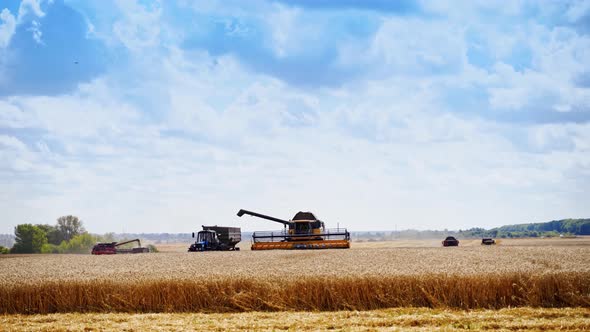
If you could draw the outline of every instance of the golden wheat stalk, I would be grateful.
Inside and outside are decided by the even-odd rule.
[[[590,307],[590,273],[571,272],[556,274],[530,274],[522,273],[475,275],[463,276],[442,274],[438,275],[375,277],[307,277],[286,282],[269,278],[237,279],[226,277],[202,281],[185,280],[117,281],[90,280],[66,283],[49,281],[38,285],[0,285],[0,313],[14,314],[19,313],[92,312],[227,312],[301,310],[327,311],[342,310],[365,310],[396,307],[443,307],[467,309],[480,308],[499,308],[521,306],[546,307],[569,307],[573,306]]]

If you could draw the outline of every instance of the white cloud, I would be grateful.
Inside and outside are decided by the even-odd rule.
[[[4,135],[0,135],[0,145],[1,145],[10,149],[19,150],[26,150],[26,146],[20,141],[14,137]]]
[[[590,14],[590,2],[582,0],[577,0],[579,1],[574,1],[573,3],[568,9],[566,13],[566,17],[572,22],[576,22],[580,19],[589,14]]]
[[[86,18],[85,19],[87,28],[86,32],[85,37],[88,38],[95,36],[95,31],[96,29],[94,25]]]
[[[124,17],[113,24],[112,30],[117,39],[131,50],[138,51],[144,48],[157,46],[160,42],[161,26],[160,18],[162,10],[158,1],[149,8],[141,5],[135,1],[116,1],[117,6]]]
[[[38,125],[37,121],[32,114],[23,112],[20,108],[12,103],[12,98],[7,100],[0,100],[0,127],[11,128],[18,128],[35,127]]]
[[[72,95],[50,97],[46,96],[36,96],[25,98],[14,97],[5,105],[11,115],[2,120],[12,122],[15,126],[19,126],[19,120],[25,122],[29,119],[33,119],[39,128],[50,132],[66,141],[70,139],[93,137],[117,131],[119,124],[135,120],[137,111],[124,103],[114,103],[111,93],[106,86],[107,82],[98,80],[88,84],[81,85],[76,93]],[[92,97],[88,99],[89,89]]]
[[[31,23],[31,27],[26,30],[31,31],[33,38],[34,39],[36,43],[43,45],[44,44],[41,38],[42,36],[42,32],[40,29],[41,25],[38,21],[34,20]]]
[[[495,75],[497,78],[498,85],[503,86],[498,88],[489,88],[490,98],[489,102],[492,108],[503,109],[520,110],[527,106],[538,104],[542,98],[546,96],[547,88],[551,87],[553,82],[550,78],[535,71],[529,71],[522,73],[515,71],[512,66],[501,63],[495,64]],[[550,108],[552,105],[545,105]]]
[[[5,48],[9,45],[10,41],[16,30],[16,20],[14,16],[10,12],[8,9],[4,8],[0,13],[0,20],[3,24],[0,24],[0,49]]]
[[[0,135],[0,174],[13,174],[13,179],[16,174],[32,171],[35,169],[35,163],[38,159],[34,152],[30,151],[26,145],[20,140],[12,136]]]
[[[420,78],[378,80],[343,87],[336,91],[303,92],[270,78],[249,73],[230,57],[219,58],[176,50],[165,57],[152,78],[163,91],[164,118],[153,123],[113,91],[119,88],[107,77],[84,86],[71,95],[55,97],[13,97],[7,103],[34,118],[32,124],[47,131],[47,137],[63,146],[63,151],[35,143],[36,149],[17,150],[26,157],[14,153],[13,158],[24,161],[10,166],[44,178],[44,185],[35,185],[42,194],[27,198],[14,189],[6,189],[23,203],[31,220],[45,220],[66,213],[78,213],[91,231],[149,231],[187,232],[198,225],[216,219],[219,223],[238,224],[247,230],[274,228],[263,221],[234,219],[235,209],[248,208],[286,217],[300,209],[314,210],[333,227],[336,222],[353,229],[454,228],[497,225],[503,223],[557,218],[567,211],[538,205],[538,199],[566,203],[572,199],[564,194],[572,184],[564,175],[571,170],[583,170],[588,164],[579,157],[587,138],[581,129],[570,134],[580,141],[573,150],[561,153],[560,160],[580,159],[580,163],[557,163],[543,155],[522,152],[502,136],[502,127],[482,121],[465,120],[453,115],[436,113],[437,100]],[[304,105],[314,118],[310,125],[292,126],[288,110],[295,102]],[[11,207],[10,220],[19,221],[19,215]],[[356,136],[358,125],[368,128],[362,135]],[[555,139],[553,134],[544,138],[548,143]],[[27,123],[12,116],[9,121]],[[182,134],[165,134],[178,129]],[[164,225],[160,220],[175,220]]]
[[[554,27],[543,26],[536,18],[514,20],[520,15],[529,15],[531,11],[537,13],[540,18],[554,18],[563,14],[563,4],[545,4],[541,6],[521,1],[514,1],[508,6],[503,2],[470,2],[459,5],[455,3],[441,2],[434,3],[426,2],[422,4],[426,11],[431,11],[448,18],[439,21],[440,27],[432,27],[425,30],[439,32],[440,43],[433,42],[430,49],[427,44],[425,49],[435,53],[445,54],[447,49],[454,50],[461,53],[466,49],[460,45],[464,37],[460,35],[461,27],[455,34],[460,39],[457,43],[450,42],[448,49],[444,45],[449,38],[444,38],[443,33],[450,30],[446,26],[463,27],[471,35],[475,36],[481,52],[486,52],[485,57],[489,57],[495,64],[484,73],[478,74],[479,80],[469,79],[471,85],[484,86],[489,96],[489,105],[494,109],[511,110],[568,112],[586,109],[590,106],[590,90],[575,85],[576,78],[580,73],[585,72],[590,64],[590,38],[577,32],[571,27],[558,26]],[[570,20],[576,21],[587,13],[587,2],[576,2],[567,9]],[[398,53],[408,54],[404,48],[390,51],[395,60]],[[411,30],[420,35],[422,28],[411,26]],[[461,75],[462,81],[467,78],[464,71]],[[421,36],[418,40],[428,40]],[[385,35],[392,36],[392,32]],[[464,63],[465,68],[470,67]]]
[[[475,1],[420,1],[420,6],[427,12],[431,12],[442,16],[449,17],[453,19],[470,23],[486,19],[486,17],[496,17],[517,16],[522,13],[524,9],[529,3],[525,0],[518,0],[507,2],[500,0],[479,0]],[[546,6],[544,4],[538,7]]]
[[[550,30],[539,26],[534,26],[530,30],[536,32],[530,34],[527,42],[531,48],[532,58],[532,68],[521,71],[517,71],[511,66],[501,62],[496,63],[490,76],[491,80],[489,85],[490,103],[493,108],[520,110],[539,109],[543,111],[551,110],[561,112],[583,109],[590,107],[590,90],[575,85],[575,79],[579,73],[584,72],[590,64],[590,38],[577,34],[573,29],[558,27]]]
[[[554,151],[564,150],[569,151],[579,151],[581,152],[590,150],[590,124],[547,124],[535,127],[530,130],[528,135],[528,139],[531,145],[537,150]],[[590,160],[590,157],[586,157],[585,160]]]
[[[290,8],[276,4],[276,10],[269,15],[268,20],[272,34],[272,46],[276,54],[280,57],[286,56],[289,50],[293,48],[293,43],[297,37],[304,34],[302,24],[297,24],[297,20],[300,10],[296,8]]]
[[[26,17],[30,12],[37,17],[42,17],[46,14],[41,10],[40,1],[34,0],[22,0],[19,6],[17,17],[16,17],[5,7],[0,14],[0,49],[5,48],[9,45],[11,38],[15,34],[17,25],[23,24]],[[40,29],[40,23],[33,19],[31,26],[28,30],[32,32],[32,36],[37,43],[42,44],[41,35],[42,37],[42,32]]]
[[[41,9],[40,5],[41,1],[35,0],[22,0],[19,6],[18,14],[18,18],[17,20],[18,24],[21,24],[26,16],[30,13],[31,13],[37,17],[43,17],[45,14]]]
[[[465,47],[462,27],[446,22],[429,21],[417,18],[399,17],[391,17],[383,19],[379,28],[366,49],[345,48],[340,50],[351,54],[340,54],[340,64],[351,65],[361,63],[366,66],[370,66],[379,75],[403,74],[412,75],[441,72],[455,72],[460,69],[464,62]]]

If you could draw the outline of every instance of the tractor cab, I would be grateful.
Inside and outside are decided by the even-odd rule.
[[[216,232],[211,230],[204,230],[198,232],[196,238],[196,242],[216,243],[219,241]],[[195,237],[194,234],[193,232],[193,237]]]
[[[217,247],[219,240],[216,232],[212,230],[202,230],[195,234],[193,231],[193,238],[196,238],[196,241],[191,246],[193,250],[188,249],[191,251],[200,251],[211,250],[212,247]]]

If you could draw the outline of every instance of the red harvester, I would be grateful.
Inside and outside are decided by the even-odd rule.
[[[141,247],[141,243],[139,239],[128,240],[130,241],[120,242],[98,243],[94,246],[91,253],[94,255],[109,255],[111,254],[148,253],[149,249],[145,247]],[[138,247],[132,248],[120,248],[118,247],[133,242],[138,242]]]

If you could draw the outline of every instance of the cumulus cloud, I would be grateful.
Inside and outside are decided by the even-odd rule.
[[[157,46],[160,39],[160,29],[161,23],[159,20],[161,13],[161,8],[158,2],[152,6],[143,6],[135,1],[117,1],[116,3],[121,13],[125,15],[123,19],[121,19],[114,23],[112,30],[115,37],[128,48],[134,51],[138,51],[143,48]]]
[[[9,45],[11,39],[15,32],[16,28],[16,20],[14,16],[10,12],[8,9],[4,8],[0,13],[0,22],[1,20],[0,29],[0,49],[5,48]]]
[[[538,27],[541,31],[528,38],[534,55],[531,68],[523,71],[516,71],[512,66],[499,62],[494,67],[493,74],[494,80],[489,89],[491,106],[495,108],[503,108],[516,110],[533,108],[550,109],[559,112],[565,112],[586,109],[590,106],[590,91],[582,86],[575,85],[576,80],[586,69],[590,63],[584,55],[590,53],[590,38],[579,35],[572,29],[558,27],[551,30]]]
[[[41,24],[37,21],[33,20],[31,23],[31,27],[27,29],[27,30],[31,31],[34,41],[39,44],[44,44],[41,38],[42,38]]]
[[[271,27],[272,35],[272,46],[271,46],[279,57],[284,57],[292,46],[295,40],[294,39],[302,35],[301,30],[306,28],[301,24],[297,24],[297,17],[299,14],[299,10],[295,8],[287,8],[277,4],[277,9],[270,15],[268,20]]]
[[[17,20],[19,24],[23,22],[23,21],[27,15],[32,14],[36,16],[37,17],[42,17],[46,14],[41,10],[41,1],[37,0],[22,0],[19,6],[18,15],[18,20]]]
[[[419,79],[404,85],[382,80],[320,93],[294,91],[287,85],[271,78],[251,74],[232,58],[219,58],[177,50],[167,55],[152,80],[158,80],[166,98],[164,118],[155,122],[111,90],[118,84],[108,80],[95,82],[66,97],[21,97],[11,99],[9,104],[34,117],[56,147],[46,144],[51,151],[63,151],[50,157],[36,144],[27,150],[41,160],[20,167],[46,179],[46,192],[59,188],[60,193],[25,200],[27,205],[42,214],[55,213],[75,207],[95,231],[108,231],[121,225],[99,226],[98,220],[124,219],[127,230],[161,231],[158,220],[165,218],[177,220],[169,230],[180,231],[190,225],[222,216],[230,221],[236,208],[248,207],[279,215],[289,214],[298,209],[312,209],[329,222],[338,221],[353,228],[384,229],[395,227],[386,216],[402,227],[440,228],[439,220],[445,220],[456,227],[468,227],[476,217],[480,225],[492,225],[499,219],[541,218],[552,213],[546,208],[532,214],[522,212],[522,206],[536,206],[535,200],[548,198],[548,193],[531,194],[537,187],[563,189],[565,165],[552,163],[541,156],[521,153],[489,123],[468,121],[450,114],[442,116],[434,113],[436,99],[429,97],[428,88],[416,93]],[[503,201],[500,197],[515,191],[528,193],[516,206]],[[311,125],[294,127],[291,117],[300,111],[311,117]],[[491,202],[503,205],[503,211],[481,216],[481,210],[492,211]],[[250,220],[243,229],[262,229],[270,225]],[[368,127],[362,136],[355,136],[357,126]],[[289,110],[294,102],[304,106],[305,110]],[[422,209],[424,202],[429,202],[429,210]],[[563,156],[575,155],[577,148]],[[400,98],[412,92],[413,98]]]
[[[20,141],[16,138],[4,135],[0,135],[0,144],[10,149],[19,150],[26,150],[26,146]]]
[[[0,13],[0,49],[5,48],[9,45],[10,41],[15,33],[17,25],[22,24],[26,16],[31,13],[37,17],[42,17],[46,14],[41,9],[39,0],[23,0],[19,6],[18,13],[16,17],[5,7]],[[33,21],[32,27],[28,29],[32,31],[33,37],[38,43],[41,43],[40,38],[42,34],[39,22]]]
[[[579,1],[574,1],[570,7],[568,9],[566,13],[566,17],[572,22],[574,23],[587,16],[590,15],[590,4],[588,1],[578,0]]]
[[[384,20],[379,29],[375,34],[369,51],[370,61],[375,61],[383,66],[382,71],[387,72],[417,74],[421,73],[456,72],[462,64],[465,49],[462,29],[451,24],[436,22],[429,22],[422,19],[394,17]]]

